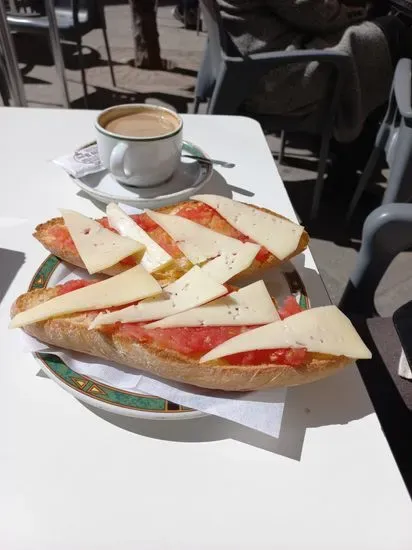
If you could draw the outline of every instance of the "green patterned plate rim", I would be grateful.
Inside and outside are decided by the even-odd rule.
[[[78,373],[69,368],[61,358],[53,354],[39,352],[34,355],[40,362],[43,368],[54,380],[67,389],[74,390],[79,397],[86,397],[84,400],[97,406],[106,404],[110,406],[111,410],[115,409],[122,414],[127,414],[127,411],[132,412],[150,413],[163,416],[178,415],[189,417],[200,416],[205,414],[158,397],[134,393],[123,390],[110,386]],[[62,262],[57,256],[50,255],[40,266],[33,277],[28,290],[46,288],[52,275]]]
[[[73,371],[60,357],[51,353],[37,352],[35,356],[39,361],[46,374],[61,386],[75,395],[81,400],[95,406],[123,415],[162,419],[192,418],[201,416],[205,414],[158,397],[135,393],[113,387]],[[39,267],[30,282],[29,290],[46,288],[53,274],[62,262],[58,257],[50,254]],[[301,307],[308,308],[310,304],[304,285],[297,271],[294,269],[283,274],[291,294],[295,295]]]

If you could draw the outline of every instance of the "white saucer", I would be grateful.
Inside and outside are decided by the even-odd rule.
[[[139,188],[125,185],[120,183],[107,171],[103,171],[80,178],[72,178],[75,183],[86,193],[93,198],[103,203],[118,202],[141,208],[156,208],[182,201],[199,192],[211,177],[213,170],[212,164],[186,158],[182,158],[178,169],[169,180],[159,185],[148,188]],[[182,153],[208,158],[203,151],[193,144],[184,140],[183,144]]]

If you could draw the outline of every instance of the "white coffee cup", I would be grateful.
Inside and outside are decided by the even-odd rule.
[[[171,110],[160,106],[144,104],[127,104],[108,108],[98,115],[95,126],[97,131],[97,144],[100,158],[104,167],[109,170],[118,181],[135,187],[148,187],[162,183],[171,177],[179,164],[181,155],[183,122],[180,116]],[[118,121],[121,117],[126,123],[133,124],[132,119],[137,123],[128,127],[127,135],[122,135],[120,130],[113,132],[113,126],[119,127]],[[143,135],[139,135],[139,117],[143,114],[149,121],[153,128],[140,128]],[[157,117],[159,121],[159,135],[155,128]],[[165,125],[160,128],[160,122]],[[152,125],[151,118],[155,121]],[[129,118],[128,115],[136,115]]]

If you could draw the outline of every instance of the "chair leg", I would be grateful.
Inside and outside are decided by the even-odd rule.
[[[82,50],[82,42],[81,38],[78,38],[76,42],[77,43],[78,55],[79,64],[81,72],[82,82],[84,94],[84,105],[87,110],[88,106],[88,94],[86,76],[84,61]]]
[[[375,147],[372,152],[365,167],[350,203],[347,213],[346,218],[348,221],[351,218],[366,187],[372,176],[376,166],[380,158],[381,154],[381,148]]]
[[[193,107],[193,114],[197,114],[198,113],[201,100],[199,97],[195,97]]]
[[[197,6],[196,21],[196,33],[198,37],[200,32],[201,26],[201,12],[200,5]]]
[[[200,105],[201,101],[206,101],[209,99],[215,83],[215,79],[211,59],[209,42],[208,42],[205,49],[201,65],[198,72],[195,89],[194,98],[194,113],[197,113]]]
[[[2,81],[0,81],[0,94],[4,106],[10,106],[9,97],[9,93],[7,87],[5,86],[4,85]],[[0,77],[1,79],[1,75]]]
[[[316,181],[310,216],[311,220],[317,217],[322,193],[324,184],[324,179],[329,152],[330,143],[330,139],[332,134],[332,127],[326,129],[322,136],[320,152],[319,156],[318,173]]]
[[[10,94],[10,90],[9,77],[6,68],[3,63],[3,60],[1,56],[1,51],[0,54],[0,95],[2,99],[4,106],[10,106],[10,100],[9,102]]]
[[[70,100],[65,72],[65,67],[60,38],[59,30],[56,18],[56,14],[54,8],[54,2],[51,0],[44,0],[43,2],[48,21],[49,21],[49,35],[50,45],[54,60],[56,71],[60,82],[63,99],[63,104],[66,108],[70,108]]]
[[[111,77],[113,87],[117,87],[114,71],[113,65],[110,48],[108,39],[107,30],[105,26],[105,24],[102,28],[102,31],[106,49],[109,66]]]
[[[283,129],[281,132],[280,140],[280,144],[278,158],[278,164],[281,165],[282,165],[284,160],[285,146],[285,132]]]

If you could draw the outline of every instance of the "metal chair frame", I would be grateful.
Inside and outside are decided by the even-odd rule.
[[[395,72],[387,111],[376,137],[375,146],[369,158],[349,206],[347,216],[349,220],[358,204],[361,197],[375,171],[377,165],[384,153],[390,169],[388,183],[382,203],[386,204],[396,202],[409,202],[412,196],[412,61],[408,59],[402,59],[398,62]]]
[[[55,8],[55,13],[66,11],[71,13],[72,28],[60,27],[58,37],[51,36],[51,46],[56,59],[56,48],[53,42],[60,39],[75,42],[78,53],[78,57],[84,95],[85,108],[88,106],[88,95],[86,73],[82,49],[82,36],[94,28],[101,28],[106,50],[111,78],[113,86],[116,87],[116,83],[107,31],[103,5],[99,0],[69,0],[65,2],[60,2]],[[8,23],[11,29],[16,32],[31,34],[43,34],[49,31],[49,19],[41,10],[37,11],[33,10],[29,15],[27,12],[28,6],[33,5],[29,0],[10,0],[17,12],[10,12],[7,17]],[[58,71],[62,81],[62,86],[67,91],[67,82],[63,71]],[[84,21],[80,20],[78,15],[82,12],[86,12],[87,16]],[[41,2],[36,2],[35,6],[41,6]],[[57,28],[60,21],[56,18]]]

